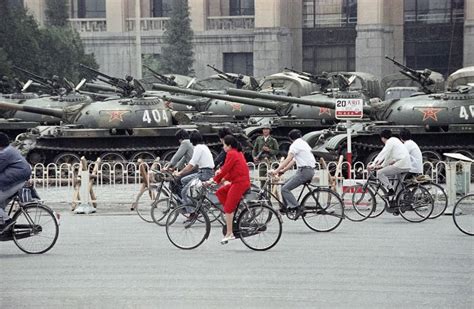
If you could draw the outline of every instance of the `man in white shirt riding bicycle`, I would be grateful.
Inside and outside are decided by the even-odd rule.
[[[409,153],[410,157],[411,165],[410,173],[417,174],[422,174],[423,172],[423,164],[422,153],[419,147],[411,138],[411,132],[407,129],[405,128],[401,130],[400,134],[400,138],[404,145],[407,149]]]
[[[383,130],[380,134],[380,138],[385,145],[382,150],[368,167],[369,170],[378,169],[377,173],[377,177],[380,181],[388,190],[387,196],[395,195],[394,189],[388,178],[390,176],[397,176],[403,173],[409,172],[411,168],[411,164],[409,152],[402,142],[397,138],[392,136],[392,132],[389,130]]]

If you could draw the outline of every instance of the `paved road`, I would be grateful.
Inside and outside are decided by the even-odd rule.
[[[223,246],[218,243],[222,236],[218,228],[214,229],[208,241],[194,251],[182,251],[172,246],[167,239],[163,228],[141,221],[137,216],[125,211],[105,211],[92,215],[74,215],[62,207],[61,232],[57,245],[48,253],[38,256],[25,255],[11,242],[0,243],[0,255],[1,271],[0,308],[161,308],[413,308],[473,308],[473,239],[457,231],[449,216],[419,224],[411,224],[391,215],[360,223],[346,221],[335,231],[326,234],[310,232],[301,221],[295,222],[285,221],[283,237],[276,247],[266,253],[249,251],[239,240]]]

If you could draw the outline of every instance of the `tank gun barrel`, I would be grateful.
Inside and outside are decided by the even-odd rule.
[[[195,90],[182,88],[156,84],[154,87],[155,89],[165,91],[172,93],[181,93],[190,95],[194,96],[205,97],[220,100],[239,103],[266,108],[272,109],[278,112],[288,107],[287,105],[275,102],[266,101],[262,100],[257,100],[240,97],[218,94],[214,93],[202,92]],[[248,92],[256,93],[252,91]]]
[[[333,98],[334,102],[330,101],[331,99],[327,101],[318,101],[307,99],[293,97],[262,93],[245,90],[233,89],[228,89],[226,93],[235,96],[264,99],[265,100],[270,100],[298,104],[310,106],[321,107],[332,109],[335,109],[336,102]],[[364,106],[363,109],[364,113],[369,114],[372,112],[372,108],[368,106]]]
[[[7,110],[12,110],[28,112],[44,115],[51,116],[63,119],[65,118],[65,114],[64,111],[56,109],[48,108],[43,108],[25,105],[23,104],[13,104],[4,102],[0,102],[0,109]]]
[[[160,98],[165,101],[173,102],[173,103],[191,106],[197,109],[199,109],[199,108],[204,102],[177,97],[163,96]]]
[[[386,59],[390,60],[390,61],[401,69],[399,72],[416,82],[419,83],[423,91],[427,94],[431,94],[433,92],[426,86],[429,86],[436,83],[433,79],[428,76],[430,76],[432,72],[426,68],[423,72],[419,71],[413,69],[408,67],[392,58],[385,56]]]

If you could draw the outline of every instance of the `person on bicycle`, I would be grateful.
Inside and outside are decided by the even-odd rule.
[[[180,171],[173,174],[177,177],[180,177],[192,171],[198,166],[198,172],[190,174],[182,178],[181,181],[183,188],[181,191],[181,196],[183,205],[187,205],[192,206],[192,201],[188,195],[189,189],[193,179],[198,178],[202,181],[206,181],[210,179],[214,174],[214,163],[213,159],[212,154],[209,149],[204,143],[202,135],[197,131],[193,131],[190,136],[190,141],[194,147],[193,154],[188,164]]]
[[[226,158],[226,152],[223,148],[219,154],[216,157],[214,161],[214,164],[217,169],[221,167],[224,163]],[[228,135],[234,136],[233,135],[232,131],[228,128],[227,127],[223,127],[218,130],[218,136],[222,144],[224,145],[224,137]]]
[[[284,213],[290,210],[294,210],[299,207],[298,202],[294,195],[290,191],[309,181],[313,178],[315,172],[314,170],[316,162],[314,156],[311,151],[311,148],[308,143],[301,138],[302,134],[300,130],[294,129],[289,132],[288,136],[292,142],[289,149],[287,157],[284,160],[278,167],[278,168],[269,172],[275,175],[282,174],[292,167],[296,162],[297,170],[294,176],[288,179],[281,188],[282,196],[287,208],[281,208],[280,212]]]
[[[173,156],[168,164],[164,168],[165,171],[177,169],[182,169],[189,162],[192,157],[194,147],[190,140],[189,133],[183,129],[179,129],[175,135],[180,143],[180,145],[177,151]],[[174,181],[170,182],[170,188],[173,193],[180,195],[182,189],[181,184],[181,179],[177,177]]]
[[[223,206],[225,215],[227,231],[220,243],[224,244],[231,240],[235,239],[233,232],[233,220],[234,212],[243,196],[248,189],[250,189],[250,174],[244,154],[242,152],[242,147],[235,137],[230,135],[224,136],[224,150],[227,152],[225,161],[219,173],[216,174],[207,184],[214,182],[219,183],[224,179],[230,183],[223,186],[217,190],[216,195],[219,201]]]
[[[410,157],[411,164],[410,173],[418,175],[423,173],[423,164],[422,153],[419,147],[411,138],[411,132],[405,128],[400,131],[400,138],[409,153]]]
[[[10,228],[14,223],[13,219],[11,219],[5,211],[7,204],[7,200],[22,188],[27,180],[31,177],[31,167],[17,149],[9,145],[9,139],[7,135],[1,132],[0,133],[0,233],[2,233]]]
[[[396,195],[392,185],[389,180],[388,176],[397,176],[403,173],[409,172],[411,168],[411,164],[409,152],[402,142],[397,137],[393,137],[391,130],[386,129],[381,132],[380,135],[381,140],[385,145],[381,152],[377,156],[372,163],[368,165],[368,169],[371,170],[378,169],[377,173],[377,177],[384,186],[388,189],[387,196]]]
[[[186,165],[190,160],[193,154],[193,149],[194,147],[190,140],[189,133],[183,129],[179,129],[175,135],[178,140],[180,145],[176,153],[174,154],[169,163],[166,167],[168,169],[181,169],[186,166]]]

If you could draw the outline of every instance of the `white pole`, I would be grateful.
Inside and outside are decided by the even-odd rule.
[[[350,179],[351,179],[351,175],[352,159],[352,151],[351,136],[352,122],[351,120],[347,120],[346,124],[347,130],[347,155],[346,159],[348,163],[348,173],[347,178]]]
[[[136,48],[136,63],[137,69],[135,78],[137,79],[141,79],[142,77],[142,62],[141,41],[141,25],[140,21],[141,17],[140,0],[135,0],[135,20]]]

